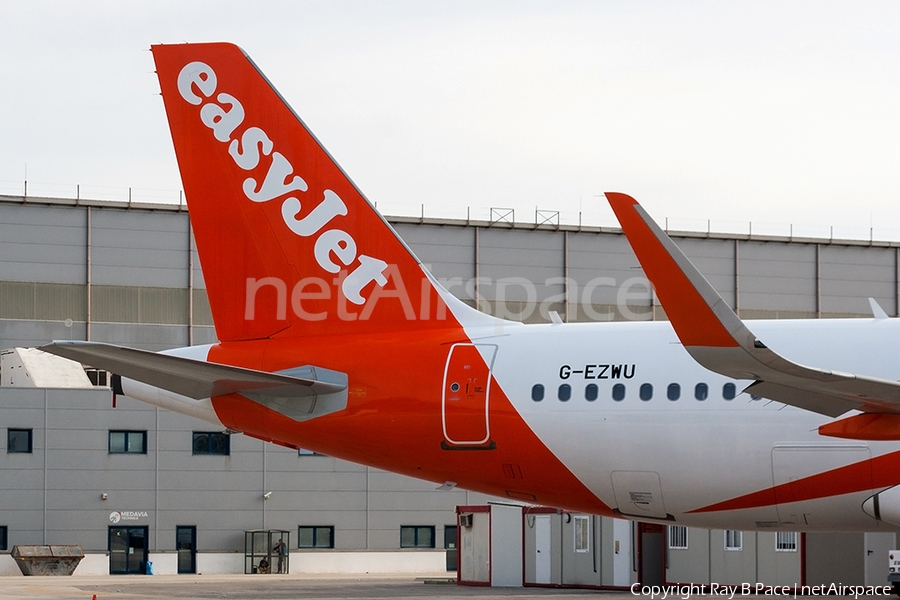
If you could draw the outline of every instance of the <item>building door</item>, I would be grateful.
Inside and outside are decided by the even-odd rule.
[[[148,527],[144,526],[118,527],[110,525],[108,542],[109,554],[109,574],[145,574],[148,557]]]
[[[444,547],[446,551],[446,567],[447,571],[457,571],[458,554],[457,541],[458,529],[456,525],[446,525],[444,528]]]
[[[445,442],[454,445],[471,447],[488,444],[490,438],[488,401],[492,365],[497,348],[495,345],[455,344],[450,349],[444,375],[442,400],[443,424]]]
[[[666,528],[662,525],[640,522],[638,526],[638,582],[643,585],[665,585],[665,556]]]
[[[885,559],[896,546],[896,534],[892,532],[872,532],[864,533],[865,567],[865,586],[872,586],[883,585],[888,580],[889,570],[889,561]]]
[[[196,526],[177,526],[176,531],[177,571],[180,574],[191,574],[196,573]]]
[[[534,520],[535,542],[535,583],[542,584],[547,584],[551,583],[552,572],[551,563],[551,547],[552,543],[551,536],[551,515],[535,515]]]
[[[613,553],[612,557],[613,567],[613,586],[627,587],[631,582],[633,555],[632,543],[634,536],[632,529],[634,522],[625,521],[621,519],[613,519]]]

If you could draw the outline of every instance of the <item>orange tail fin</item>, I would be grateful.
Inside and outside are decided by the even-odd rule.
[[[457,325],[446,304],[455,302],[430,279],[424,268],[242,50],[228,43],[160,45],[152,47],[219,341],[258,339],[275,336],[378,331]]]

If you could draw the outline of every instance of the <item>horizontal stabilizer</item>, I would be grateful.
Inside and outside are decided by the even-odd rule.
[[[44,351],[115,373],[124,377],[195,399],[209,398],[234,393],[272,398],[296,398],[336,393],[347,389],[346,374],[308,366],[277,373],[271,373],[207,362],[200,360],[95,342],[73,341],[56,341],[40,348]]]
[[[632,197],[619,193],[606,193],[607,197],[643,269],[650,280],[675,331],[685,348],[697,362],[709,370],[735,379],[756,380],[746,391],[756,395],[832,417],[838,416],[854,409],[875,413],[900,413],[900,383],[892,381],[800,365],[783,357],[770,349],[755,336],[671,239]]]

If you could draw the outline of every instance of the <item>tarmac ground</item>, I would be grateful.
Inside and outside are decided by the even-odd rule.
[[[727,599],[727,596],[694,594],[686,598],[678,595],[656,596],[632,594],[628,591],[612,591],[588,589],[535,588],[496,588],[458,585],[444,573],[429,577],[366,575],[355,576],[277,575],[196,575],[45,577],[0,577],[0,600],[152,600],[175,599],[194,600],[209,599],[250,600],[286,599],[437,600],[455,598],[465,598],[473,600],[559,598],[563,600],[596,599],[609,600],[689,600],[695,597]],[[734,600],[757,600],[736,595]],[[893,596],[867,596],[884,599]]]
[[[45,577],[0,577],[0,600],[93,600],[99,600],[226,599],[230,600],[307,599],[374,599],[434,600],[446,598],[465,598],[473,600],[495,598],[540,598],[562,596],[569,598],[595,598],[604,592],[588,590],[529,588],[494,588],[471,586],[459,586],[444,573],[433,577],[360,575],[356,576],[274,575],[200,575]]]

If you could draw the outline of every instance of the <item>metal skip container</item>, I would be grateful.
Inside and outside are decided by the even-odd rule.
[[[17,545],[12,548],[11,554],[23,575],[49,576],[64,575],[72,575],[80,562],[85,557],[82,547],[78,545]]]

